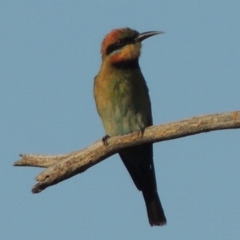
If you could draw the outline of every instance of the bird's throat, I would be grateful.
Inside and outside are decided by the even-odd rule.
[[[135,69],[140,68],[139,66],[138,59],[137,57],[137,59],[129,60],[125,60],[117,62],[111,63],[112,67],[116,68],[117,69],[133,69],[131,70]]]

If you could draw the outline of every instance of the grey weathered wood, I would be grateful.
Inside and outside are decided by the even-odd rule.
[[[175,139],[205,132],[228,129],[240,128],[240,111],[233,112],[214,114],[195,117],[179,121],[156,126],[152,126],[145,129],[144,134],[140,132],[134,132],[128,135],[112,137],[107,140],[108,144],[106,147],[103,143],[101,139],[90,146],[84,149],[67,154],[61,155],[46,155],[24,154],[20,155],[22,158],[18,161],[14,163],[14,166],[22,166],[45,167],[47,169],[39,174],[36,178],[37,183],[32,190],[33,193],[38,193],[48,187],[58,183],[75,175],[84,171],[107,158],[108,157],[116,153],[123,148],[137,145],[149,142],[157,142]]]

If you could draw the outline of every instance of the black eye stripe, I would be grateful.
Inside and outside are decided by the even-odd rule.
[[[121,38],[123,39],[118,39],[117,41],[112,44],[109,45],[106,50],[106,55],[108,55],[117,50],[129,44],[133,43],[134,39],[135,38]]]

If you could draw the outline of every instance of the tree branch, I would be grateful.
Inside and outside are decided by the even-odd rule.
[[[205,132],[228,129],[240,128],[240,111],[239,111],[225,113],[215,114],[193,117],[188,119],[156,126],[153,126],[146,128],[143,135],[139,132],[134,132],[127,135],[111,137],[107,141],[108,145],[106,147],[101,140],[82,150],[62,155],[46,155],[24,154],[19,156],[23,157],[18,161],[14,163],[14,166],[24,166],[43,167],[47,169],[39,174],[36,178],[37,183],[32,190],[33,193],[38,193],[48,187],[58,183],[75,175],[81,173],[110,156],[116,153],[123,148],[138,145],[149,142],[159,142],[183,137]]]

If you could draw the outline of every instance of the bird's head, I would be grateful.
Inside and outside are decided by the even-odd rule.
[[[156,31],[152,31],[141,33],[138,32],[129,28],[123,28],[119,29],[115,29],[113,30],[108,34],[107,34],[102,43],[101,51],[102,55],[102,60],[106,60],[107,59],[113,64],[122,62],[135,60],[139,58],[141,51],[141,42],[145,39],[154,35],[163,33],[164,32]]]

